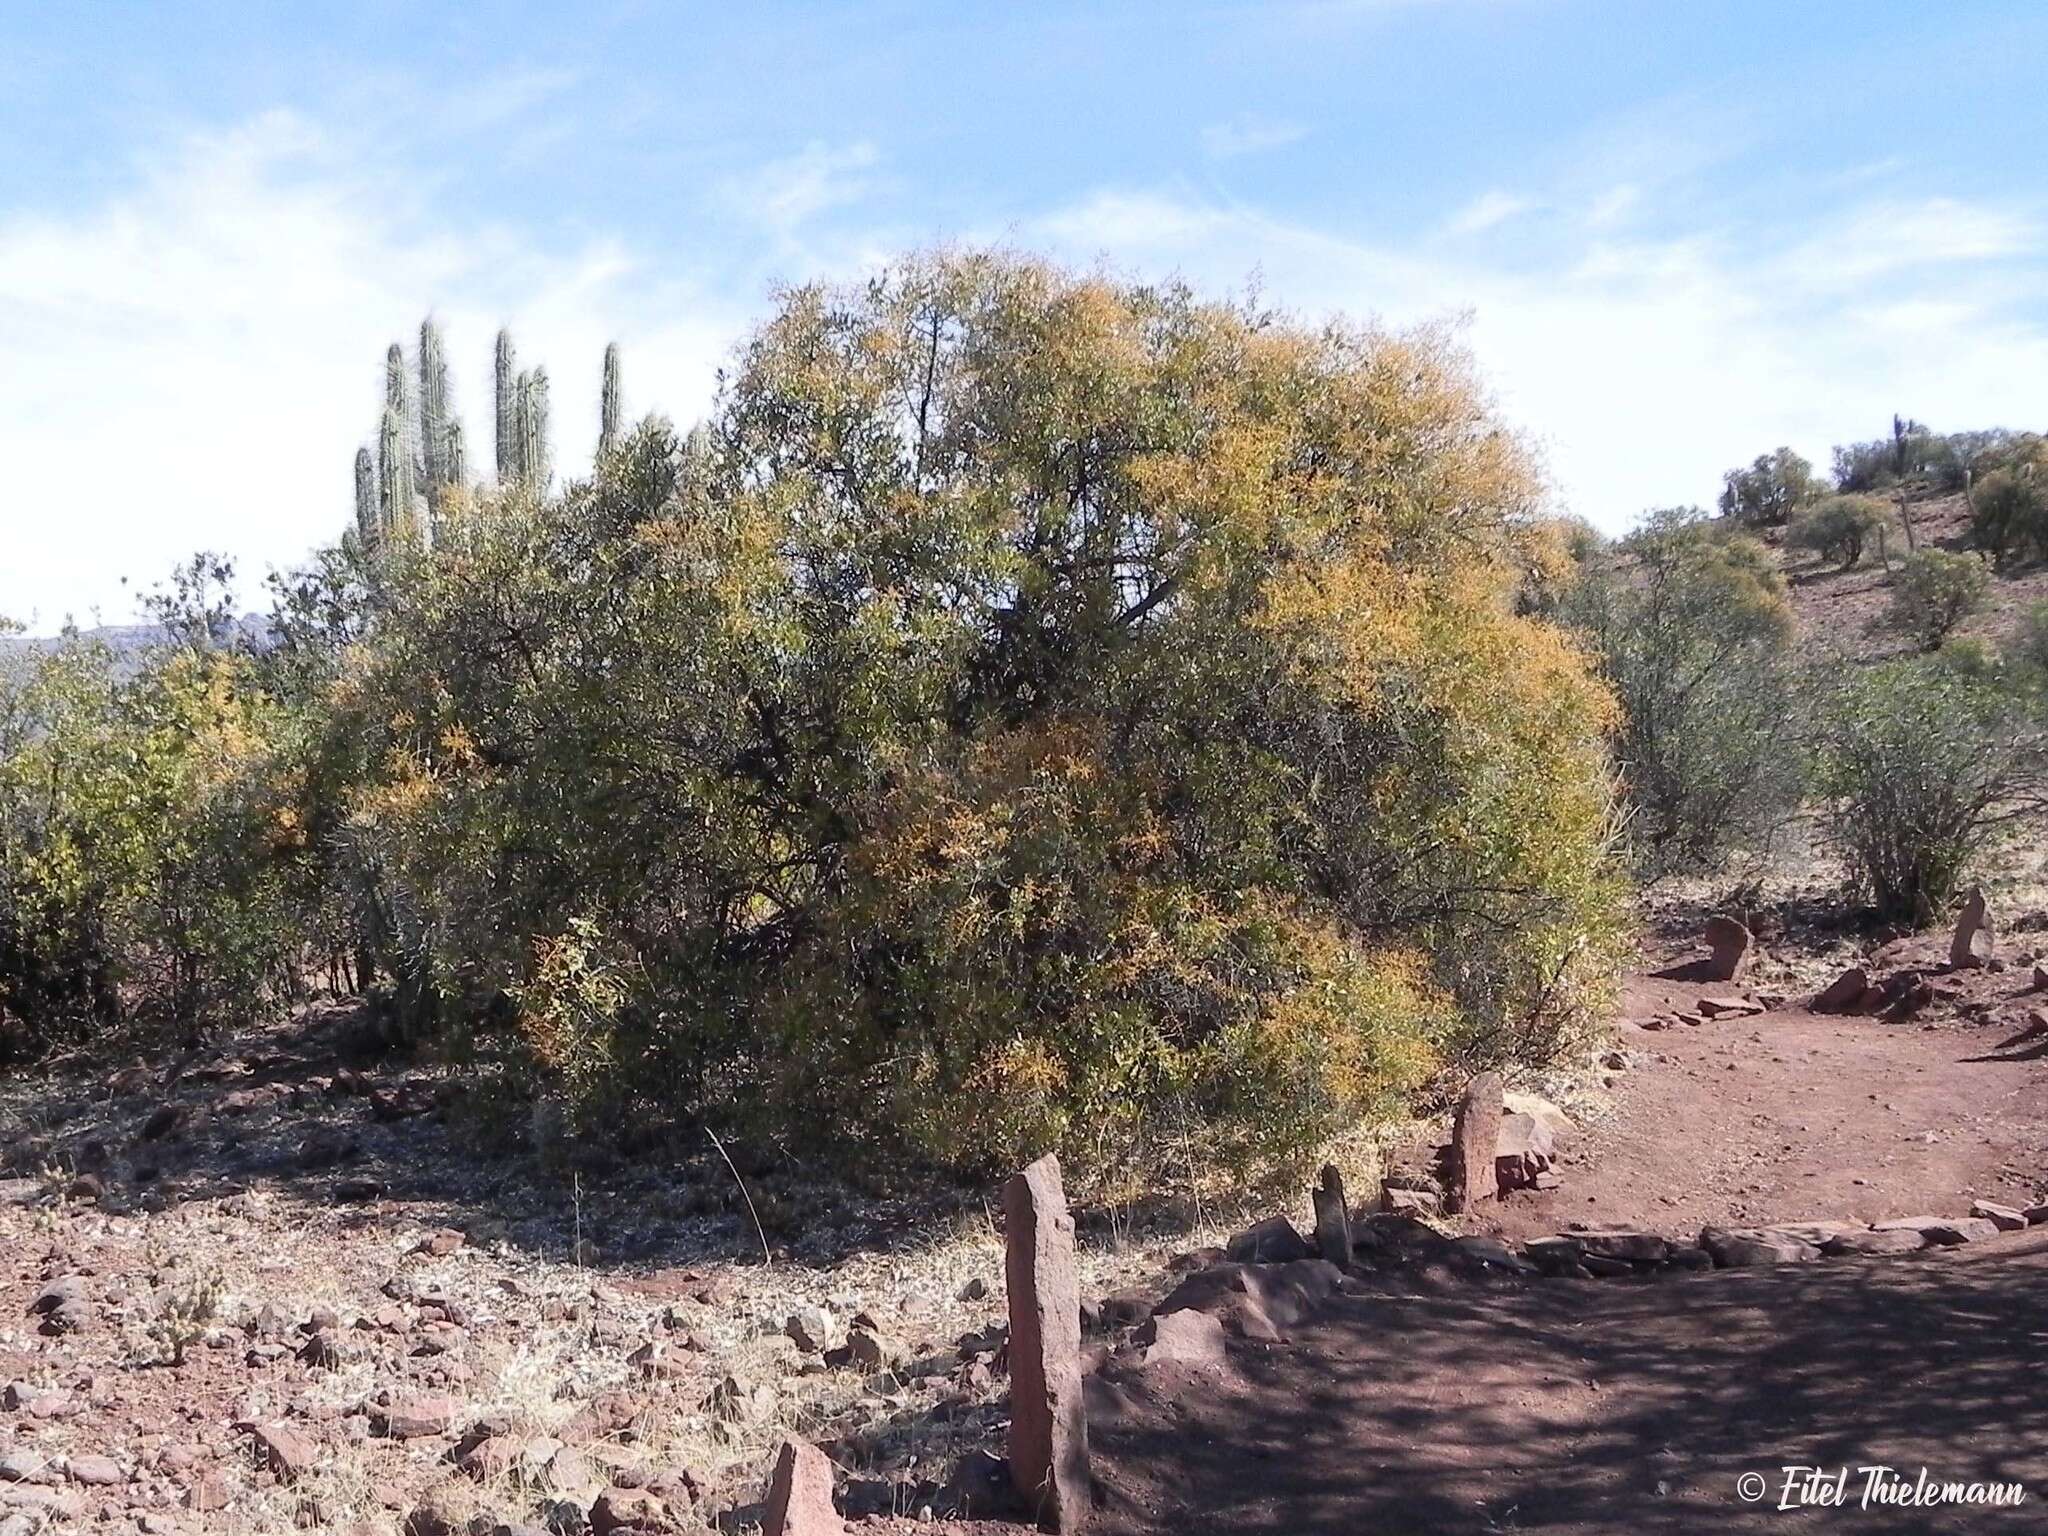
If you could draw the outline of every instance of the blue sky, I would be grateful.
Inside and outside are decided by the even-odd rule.
[[[1712,499],[1722,468],[1785,441],[1823,462],[1830,443],[1880,434],[1896,408],[1940,426],[2048,426],[2047,6],[2017,3],[1575,3],[1571,0],[1276,0],[1263,4],[972,4],[202,5],[162,2],[0,10],[0,512],[7,530],[0,610],[45,631],[65,618],[126,620],[136,593],[198,547],[232,553],[252,580],[336,533],[348,514],[348,461],[375,418],[383,347],[433,309],[449,331],[459,400],[480,443],[491,333],[503,321],[554,377],[563,467],[587,463],[602,343],[622,342],[628,407],[692,418],[710,398],[718,365],[783,282],[855,275],[910,245],[993,240],[1265,298],[1313,317],[1339,309],[1400,323],[1457,315],[1504,412],[1543,454],[1559,505],[1618,529],[1647,506]]]

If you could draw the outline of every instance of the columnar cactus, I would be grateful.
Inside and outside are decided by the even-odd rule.
[[[610,451],[617,444],[620,421],[620,359],[618,345],[614,342],[607,345],[603,359],[601,403],[601,420],[598,450],[600,456]]]
[[[515,467],[519,480],[536,489],[544,488],[550,476],[549,423],[549,382],[545,366],[538,366],[520,376],[518,394],[517,462]]]
[[[495,355],[495,424],[496,472],[501,483],[510,481],[517,476],[518,457],[517,446],[519,414],[518,399],[521,380],[517,376],[514,346],[508,329],[502,329],[497,333]]]
[[[415,489],[413,457],[406,439],[405,423],[399,411],[387,407],[380,432],[379,455],[381,515],[380,520],[380,540],[408,539],[413,526]]]
[[[420,426],[420,439],[424,487],[430,499],[440,489],[455,482],[445,463],[445,448],[450,415],[448,372],[443,341],[437,325],[429,318],[421,323],[418,355]]]
[[[441,462],[445,477],[445,486],[459,489],[467,483],[467,463],[464,431],[460,419],[451,417],[447,422],[444,430]]]
[[[365,553],[372,553],[377,546],[380,524],[377,477],[374,459],[369,447],[361,447],[356,453],[354,469],[356,530],[359,542]]]

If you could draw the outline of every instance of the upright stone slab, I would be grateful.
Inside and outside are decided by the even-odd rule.
[[[1065,1200],[1058,1159],[1049,1153],[1010,1179],[1005,1187],[1006,1265],[1012,1405],[1008,1447],[1011,1477],[1043,1528],[1071,1533],[1083,1528],[1093,1504],[1080,1366],[1080,1305],[1073,1222]]]
[[[1347,1270],[1352,1262],[1352,1241],[1347,1203],[1339,1170],[1332,1164],[1323,1166],[1320,1185],[1312,1193],[1315,1221],[1316,1246],[1322,1258]]]
[[[1475,1076],[1466,1089],[1456,1115],[1450,1161],[1451,1211],[1460,1213],[1497,1197],[1498,1192],[1495,1159],[1500,1137],[1504,1103],[1503,1083],[1497,1073],[1489,1071]]]
[[[1726,982],[1739,979],[1749,967],[1753,950],[1753,935],[1745,925],[1731,917],[1717,914],[1709,918],[1703,930],[1703,937],[1711,952],[1700,973],[1701,979]]]
[[[1993,931],[1989,922],[1987,905],[1981,886],[1972,889],[1959,914],[1951,942],[1950,962],[1953,967],[1964,968],[1982,965],[1993,953],[1994,943]],[[1984,942],[1980,953],[1976,942],[1981,931]]]
[[[784,1441],[773,1473],[763,1526],[764,1536],[845,1536],[845,1529],[833,1502],[833,1465],[819,1449],[800,1439]]]

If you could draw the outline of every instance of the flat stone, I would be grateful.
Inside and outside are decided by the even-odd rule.
[[[1637,1265],[1652,1265],[1664,1262],[1671,1247],[1666,1239],[1654,1234],[1625,1229],[1587,1229],[1569,1234],[1579,1245],[1581,1252],[1587,1256],[1622,1261]]]
[[[1219,1365],[1225,1360],[1225,1335],[1221,1321],[1212,1314],[1189,1308],[1151,1315],[1139,1328],[1137,1338],[1142,1348],[1140,1359],[1147,1366],[1168,1362],[1197,1366]]]
[[[1905,1230],[1918,1232],[1931,1246],[1955,1246],[1995,1236],[1999,1229],[1992,1221],[1977,1217],[1949,1218],[1926,1216],[1914,1216],[1875,1223],[1875,1231]]]
[[[453,1433],[462,1406],[455,1398],[439,1395],[397,1397],[388,1405],[373,1406],[370,1411],[372,1423],[384,1437],[398,1439],[416,1439]]]
[[[1917,1252],[1926,1246],[1926,1240],[1919,1231],[1911,1229],[1878,1230],[1866,1229],[1839,1234],[1824,1245],[1823,1250],[1829,1257],[1894,1255]]]
[[[1819,1246],[1796,1237],[1763,1229],[1729,1229],[1709,1227],[1702,1230],[1700,1244],[1720,1267],[1745,1267],[1813,1261],[1821,1255]]]
[[[126,1482],[127,1475],[120,1465],[109,1456],[90,1454],[67,1458],[66,1475],[71,1481],[85,1486],[102,1487],[114,1486]]]
[[[1823,1247],[1835,1237],[1865,1230],[1865,1224],[1851,1221],[1815,1221],[1800,1223],[1774,1223],[1760,1229],[1770,1235],[1787,1237],[1800,1242]]]
[[[1384,1213],[1413,1217],[1436,1216],[1441,1212],[1442,1197],[1438,1192],[1390,1184],[1383,1184],[1379,1209]]]
[[[1696,1004],[1699,1014],[1704,1018],[1736,1017],[1756,1015],[1764,1011],[1762,1004],[1754,999],[1729,995],[1702,996]]]
[[[1012,1480],[1041,1523],[1063,1532],[1079,1531],[1092,1509],[1093,1493],[1082,1390],[1079,1290],[1072,1218],[1065,1199],[1057,1156],[1048,1153],[1011,1178],[1005,1186],[1006,1268],[1012,1398],[1008,1446]]]
[[[844,1536],[845,1527],[833,1503],[834,1473],[832,1463],[820,1450],[804,1441],[790,1438],[782,1444],[773,1473],[763,1521],[763,1536]]]
[[[2027,1215],[2021,1210],[1999,1203],[1981,1199],[1973,1201],[1970,1216],[1990,1221],[2001,1231],[2013,1231],[2023,1229],[2030,1224]]]
[[[291,1482],[313,1470],[318,1460],[317,1448],[311,1439],[292,1425],[281,1421],[250,1424],[249,1431],[257,1454],[265,1466],[283,1482]]]

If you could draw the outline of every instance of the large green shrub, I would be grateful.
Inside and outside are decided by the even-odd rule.
[[[1724,488],[1718,505],[1722,516],[1746,527],[1765,527],[1785,524],[1797,510],[1820,494],[1825,486],[1814,474],[1810,463],[1788,447],[1780,447],[1771,454],[1759,456],[1750,466],[1729,471],[1724,477]]]
[[[1867,545],[1875,543],[1883,554],[1893,522],[1891,507],[1879,498],[1861,495],[1840,495],[1823,499],[1795,519],[1787,541],[1820,557],[1837,561],[1843,569],[1852,569],[1860,562]]]
[[[1971,498],[1973,538],[1979,548],[1990,553],[2000,566],[2015,558],[2048,558],[2048,477],[2038,477],[2024,470],[2001,468],[1987,474],[1975,484]]]
[[[658,425],[624,438],[589,483],[544,500],[533,483],[449,516],[439,549],[381,556],[367,634],[337,648],[329,752],[365,763],[336,836],[344,880],[371,894],[375,963],[445,1019],[515,1018],[526,1060],[590,1114],[750,1114],[789,1134],[878,1135],[977,1169],[1060,1146],[1092,1177],[1283,1159],[1402,1100],[1443,1064],[1546,1054],[1591,1018],[1616,956],[1624,893],[1612,856],[1604,736],[1612,701],[1553,627],[1514,612],[1535,482],[1441,335],[1298,328],[1270,316],[995,255],[913,261],[853,290],[799,289],[747,347],[711,422],[686,445]]]
[[[1775,565],[1761,545],[1690,508],[1653,513],[1642,528],[1607,552],[1591,554],[1558,609],[1559,617],[1584,635],[1623,707],[1616,750],[1637,864],[1650,875],[1718,866],[1734,851],[1763,841],[1799,801],[1804,767],[1798,743],[1785,726],[1797,708],[1791,657],[1791,615]]]
[[[1826,801],[1828,833],[1855,880],[1884,917],[1923,925],[1941,913],[1968,877],[1976,860],[2017,817],[2038,812],[2044,781],[2044,747],[2034,717],[1992,677],[1937,657],[1888,663],[1853,675],[1828,701],[1819,716],[1819,788]]]
[[[1913,639],[1925,651],[1937,651],[1965,620],[1982,609],[1988,597],[1990,574],[1983,560],[1971,555],[1924,549],[1908,556],[1892,579],[1892,599],[1885,617],[1889,626]]]
[[[192,1024],[226,1011],[247,1012],[292,985],[297,946],[278,871],[297,829],[276,800],[266,767],[271,714],[250,681],[248,658],[208,646],[172,645],[125,669],[105,647],[75,639],[60,645],[0,688],[0,1014],[7,1017],[6,1050],[19,1051],[85,1035],[128,1012]]]

